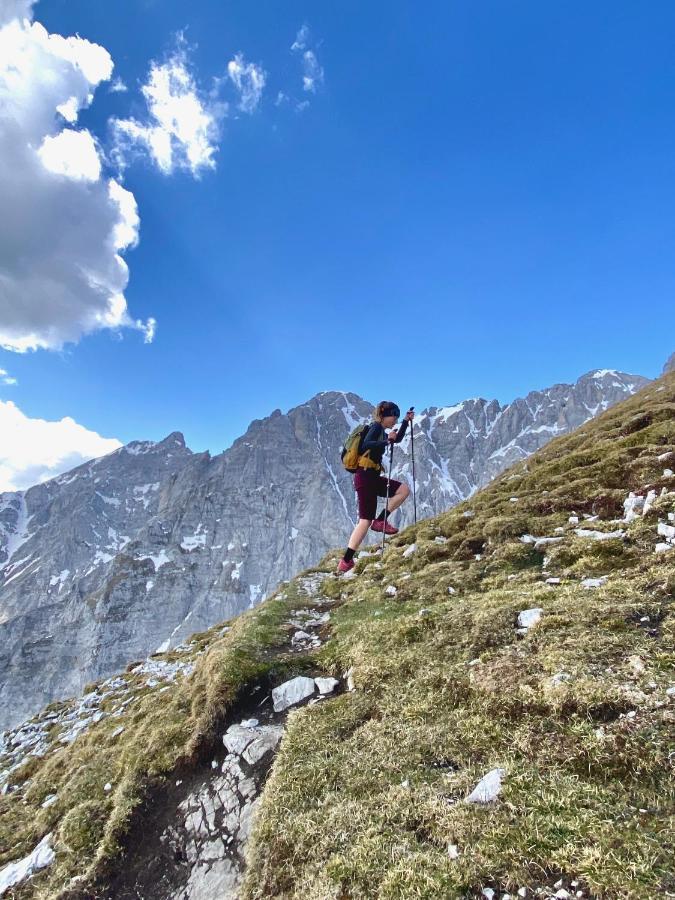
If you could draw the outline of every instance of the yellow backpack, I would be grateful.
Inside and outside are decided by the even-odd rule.
[[[344,467],[348,472],[353,473],[360,467],[365,468],[374,468],[380,470],[381,466],[377,463],[371,460],[368,451],[362,454],[359,452],[361,441],[371,425],[367,424],[357,426],[349,435],[345,441],[341,453],[341,457]]]

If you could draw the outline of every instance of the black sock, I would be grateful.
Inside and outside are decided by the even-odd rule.
[[[348,547],[345,552],[343,558],[346,562],[348,562],[352,561],[356,551]]]
[[[391,513],[387,513],[386,509],[383,509],[379,515],[377,515],[376,520],[379,521],[384,521],[385,517],[385,513],[386,514],[388,519],[390,517]]]

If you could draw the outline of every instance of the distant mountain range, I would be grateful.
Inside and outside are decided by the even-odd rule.
[[[22,720],[52,700],[78,694],[87,682],[106,676],[155,651],[179,644],[186,636],[232,616],[262,600],[271,589],[321,558],[328,549],[345,544],[356,513],[351,477],[341,466],[339,451],[348,430],[371,416],[373,404],[352,393],[324,392],[283,415],[278,409],[265,419],[253,421],[244,435],[219,456],[190,452],[178,431],[159,442],[137,441],[26,491],[0,494],[0,729]],[[418,515],[433,515],[465,499],[507,467],[640,389],[649,379],[610,370],[598,370],[582,376],[574,385],[556,385],[501,406],[497,400],[472,399],[450,406],[428,408],[416,418],[415,443]],[[394,476],[411,478],[408,438],[396,450]],[[395,524],[410,522],[413,504],[407,504]]]

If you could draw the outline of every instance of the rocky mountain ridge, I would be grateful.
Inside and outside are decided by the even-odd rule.
[[[147,655],[179,644],[186,636],[253,606],[279,583],[319,559],[329,548],[343,544],[352,526],[356,507],[350,476],[340,467],[339,450],[347,431],[371,415],[372,405],[353,393],[325,392],[284,414],[277,410],[265,419],[252,422],[245,434],[220,456],[191,452],[177,431],[160,442],[137,441],[26,491],[0,495],[0,728],[19,721],[53,699],[78,694],[87,682],[106,676]],[[416,420],[415,440],[418,516],[436,514],[468,497],[506,467],[639,389],[647,379],[599,369],[580,378],[575,385],[557,385],[502,406],[495,400],[473,399],[451,406],[426,409]],[[396,448],[394,476],[411,478],[408,441]],[[413,515],[410,503],[396,524],[408,523]]]

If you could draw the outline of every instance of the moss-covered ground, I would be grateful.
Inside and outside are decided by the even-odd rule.
[[[284,653],[285,621],[304,601],[295,581],[230,626],[194,637],[195,674],[161,694],[146,689],[123,719],[125,732],[112,739],[113,722],[104,719],[71,744],[30,762],[13,776],[15,790],[0,799],[0,863],[22,856],[47,832],[55,833],[56,863],[16,895],[52,898],[69,885],[86,885],[116,862],[127,825],[149,786],[188,764],[211,742],[242,687],[263,678],[276,683],[301,672],[351,675],[355,690],[292,712],[260,804],[249,846],[244,898],[353,899],[476,897],[485,886],[512,892],[573,884],[588,897],[653,898],[675,893],[673,746],[675,715],[673,652],[675,645],[675,549],[657,553],[657,527],[675,506],[675,444],[675,374],[671,374],[510,470],[469,501],[396,536],[384,555],[360,559],[354,579],[324,579],[320,591],[336,600],[329,637],[319,650],[302,655]],[[504,769],[502,792],[486,807],[463,802],[480,778],[494,768]],[[656,497],[646,515],[623,523],[623,502],[631,491]],[[516,624],[521,610],[541,608],[540,621],[522,634]],[[580,530],[624,533],[607,540],[576,533]],[[339,556],[333,553],[318,569],[332,572]],[[524,536],[555,537],[555,542],[536,544]],[[40,803],[52,793],[58,800],[44,810]],[[587,578],[601,579],[598,587],[584,586]]]

